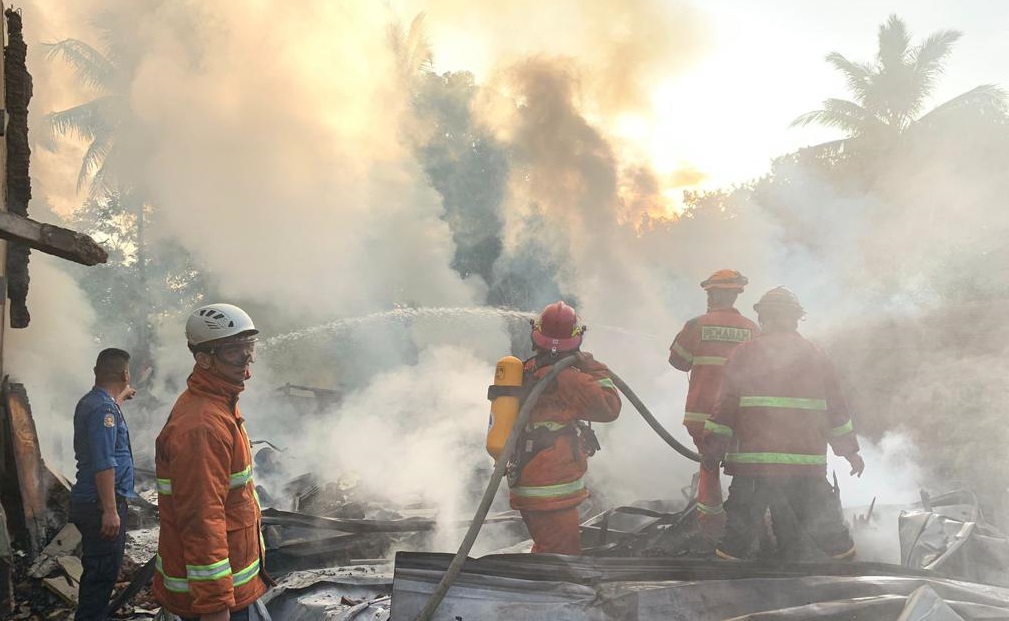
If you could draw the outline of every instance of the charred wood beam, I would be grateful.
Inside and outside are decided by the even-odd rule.
[[[8,27],[7,45],[4,51],[4,101],[9,120],[6,127],[5,138],[7,153],[5,174],[7,187],[6,210],[17,215],[27,217],[29,201],[31,197],[31,185],[29,169],[31,151],[28,138],[28,109],[32,94],[32,79],[26,64],[27,47],[22,32],[22,17],[20,12],[7,9],[5,13]],[[20,240],[11,240],[6,249],[7,296],[10,300],[10,322],[12,328],[26,328],[30,320],[27,302],[30,276],[28,268],[30,245]]]
[[[0,238],[25,243],[30,247],[45,253],[88,266],[106,262],[108,258],[107,252],[89,236],[72,230],[40,222],[10,213],[0,212]]]

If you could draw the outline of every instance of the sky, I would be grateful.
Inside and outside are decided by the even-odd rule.
[[[691,167],[706,175],[700,186],[709,189],[740,183],[764,175],[772,158],[801,147],[841,137],[834,131],[821,128],[792,128],[789,123],[801,113],[818,108],[826,97],[846,97],[843,78],[824,61],[825,54],[836,50],[852,60],[871,61],[876,52],[876,30],[893,12],[904,20],[916,41],[939,29],[955,29],[964,33],[948,60],[946,76],[940,81],[934,99],[938,104],[979,84],[993,83],[1009,87],[1009,39],[1005,35],[1009,17],[1009,3],[996,0],[971,0],[964,2],[908,0],[885,2],[874,0],[709,0],[691,5],[700,18],[695,26],[704,29],[703,49],[687,66],[662,78],[651,92],[651,113],[625,115],[617,121],[615,131],[644,147],[660,174]],[[479,78],[491,71],[496,45],[476,31],[457,27],[456,17],[428,8],[428,23],[438,71],[470,70]],[[683,2],[664,2],[665,6],[682,10]],[[562,17],[543,14],[541,19],[558,19]]]

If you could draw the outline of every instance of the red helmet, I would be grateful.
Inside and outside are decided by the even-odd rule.
[[[582,335],[586,328],[579,321],[575,309],[560,301],[545,307],[537,319],[532,322],[532,341],[538,347],[552,353],[577,350],[582,341]]]

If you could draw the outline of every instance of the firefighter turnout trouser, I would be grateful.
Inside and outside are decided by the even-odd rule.
[[[833,487],[822,477],[787,476],[759,477],[736,476],[732,480],[724,506],[727,517],[725,532],[717,548],[719,556],[740,559],[753,558],[755,544],[766,537],[766,513],[770,512],[771,530],[777,543],[777,554],[782,560],[799,561],[821,561],[851,558],[854,554],[854,543],[844,522],[840,502]]]
[[[575,506],[570,508],[552,511],[521,511],[521,515],[527,527],[534,542],[532,553],[551,553],[576,555],[581,553],[579,509]]]

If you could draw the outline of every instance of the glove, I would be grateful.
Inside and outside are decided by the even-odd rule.
[[[865,468],[865,464],[863,459],[857,452],[850,455],[846,455],[845,458],[851,466],[851,470],[850,475],[861,477],[862,474]]]

